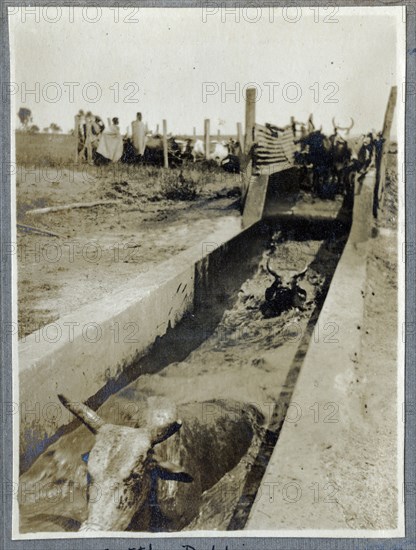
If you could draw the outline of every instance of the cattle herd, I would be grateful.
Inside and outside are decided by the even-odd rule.
[[[340,127],[333,118],[333,133],[328,136],[323,133],[321,128],[316,130],[311,115],[307,125],[301,125],[300,136],[295,142],[301,147],[295,153],[295,161],[302,169],[302,176],[304,183],[310,187],[313,193],[322,198],[333,198],[337,193],[349,195],[352,190],[352,176],[357,173],[364,174],[373,162],[379,158],[384,139],[380,133],[370,132],[361,136],[358,140],[354,141],[349,137],[354,123],[352,118],[350,126]]]
[[[333,132],[329,135],[324,134],[321,128],[317,129],[311,115],[306,123],[297,122],[293,118],[290,124],[282,128],[266,123],[274,148],[278,139],[289,134],[289,141],[293,140],[293,152],[287,158],[291,164],[299,168],[300,187],[323,199],[334,199],[337,194],[351,198],[356,175],[364,175],[372,164],[379,162],[384,139],[381,134],[373,131],[354,139],[349,135],[355,123],[352,117],[349,126],[341,126],[332,118]],[[170,135],[167,139],[168,165],[174,167],[197,163],[212,163],[230,172],[239,173],[243,153],[241,144],[231,138],[227,141],[210,141],[210,152],[206,156],[204,140],[187,138],[180,139]],[[289,281],[285,281],[267,265],[267,271],[274,277],[274,281],[265,293],[265,300],[260,310],[265,318],[274,317],[293,307],[301,309],[306,300],[305,291],[297,284],[305,275],[307,268],[293,275]],[[156,133],[148,132],[145,126],[143,152],[139,154],[134,142],[134,136],[121,136],[118,126],[118,119],[114,118],[110,128],[123,150],[120,161],[124,163],[164,166],[163,135]],[[89,113],[89,119],[91,126],[93,161],[97,164],[109,162],[98,153],[100,136],[106,129],[100,118]],[[258,146],[256,139],[245,157],[253,159],[253,166],[256,167],[256,150]],[[85,146],[86,135],[85,126],[80,125],[80,147]]]
[[[348,194],[351,190],[352,175],[356,173],[364,173],[381,151],[383,140],[381,133],[372,131],[354,140],[349,136],[354,124],[353,118],[349,126],[339,126],[333,118],[333,131],[329,136],[323,133],[322,128],[316,129],[311,115],[306,123],[293,122],[284,128],[267,124],[274,137],[278,139],[286,129],[291,127],[293,134],[293,143],[296,149],[291,162],[300,168],[301,184],[322,199],[333,199],[336,194]],[[231,138],[227,140],[211,140],[209,154],[205,154],[205,143],[199,138],[178,138],[169,134],[167,141],[168,167],[178,167],[188,163],[213,163],[232,173],[240,173],[242,155],[242,144]],[[111,125],[111,131],[118,133],[122,148],[121,162],[128,164],[141,164],[157,166],[164,166],[163,135],[146,131],[144,154],[138,154],[133,138],[128,135],[121,136],[118,126],[118,119],[112,119],[117,121],[116,125]],[[85,120],[90,121],[90,136],[92,152],[92,161],[96,164],[104,164],[110,161],[99,153],[100,137],[105,130],[105,126],[100,117],[88,113],[79,127],[78,140],[78,149],[86,160],[87,127]],[[256,142],[248,153],[255,159]]]
[[[240,173],[240,145],[232,139],[220,141],[215,141],[211,142],[210,152],[207,159],[205,155],[205,148],[202,139],[190,139],[182,140],[169,135],[167,142],[168,146],[168,163],[170,167],[177,167],[190,162],[194,163],[201,162],[208,160],[222,167],[226,172],[236,173]],[[159,134],[148,134],[146,142],[146,146],[142,159],[137,159],[136,151],[130,137],[123,138],[123,156],[121,161],[128,164],[134,164],[141,163],[156,166],[163,166],[163,137]]]

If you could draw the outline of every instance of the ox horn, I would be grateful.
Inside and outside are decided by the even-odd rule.
[[[182,422],[179,418],[178,420],[169,424],[169,425],[162,429],[159,426],[151,436],[152,445],[156,445],[164,441],[172,436],[180,430],[182,426]]]
[[[304,269],[300,272],[295,275],[292,280],[293,282],[294,283],[295,283],[306,274],[307,271],[309,266],[306,264]]]
[[[346,131],[348,134],[354,125],[354,119],[351,117],[350,116],[351,122],[350,126],[344,127],[342,127],[336,124],[335,121],[335,117],[333,117],[332,122],[335,130],[338,129]]]
[[[281,277],[274,271],[270,268],[270,258],[268,258],[267,261],[266,266],[267,270],[275,279],[280,280],[281,280]]]
[[[104,420],[95,412],[83,403],[73,403],[69,402],[67,398],[61,394],[59,394],[58,397],[62,404],[80,420],[83,422],[92,433],[96,434],[99,429],[105,424]]]

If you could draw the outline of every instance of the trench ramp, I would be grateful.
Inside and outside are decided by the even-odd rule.
[[[307,192],[301,190],[299,180],[299,172],[298,168],[287,163],[283,163],[278,167],[274,164],[272,173],[263,169],[257,174],[245,174],[247,192],[244,205],[243,220],[243,226],[248,227],[265,218],[284,220],[330,221],[340,220],[348,223],[350,214],[344,206],[344,197],[338,195],[332,200],[323,200]]]
[[[312,193],[305,193],[300,188],[300,168],[294,163],[295,152],[299,150],[299,145],[295,141],[292,126],[288,127],[279,136],[271,124],[264,126],[256,124],[254,130],[254,138],[255,144],[251,150],[250,159],[245,158],[243,162],[242,180],[242,193],[244,202],[243,221],[243,226],[248,227],[264,218],[294,219],[319,221],[324,220],[333,220],[338,219],[343,205],[341,200],[330,201],[312,197]]]
[[[366,289],[366,274],[367,254],[373,221],[372,209],[375,174],[373,170],[360,182],[356,182],[353,218],[350,235],[334,275],[329,291],[309,345],[280,435],[260,485],[246,525],[245,530],[267,531],[303,529],[343,529],[351,536],[344,509],[336,501],[337,491],[348,491],[348,479],[345,487],[331,486],[331,479],[344,479],[341,472],[339,461],[333,459],[333,451],[355,445],[350,428],[349,411],[358,411],[360,406],[355,392],[348,389],[354,380],[354,363],[360,352],[362,323],[364,312],[364,293]],[[347,467],[353,476],[358,464],[347,464],[342,456],[342,472]],[[353,496],[361,500],[365,495]],[[363,458],[356,457],[359,463]]]
[[[257,175],[259,176],[252,175],[249,179],[248,189],[245,201],[243,216],[243,226],[248,227],[262,218],[265,205],[269,179],[268,175]]]

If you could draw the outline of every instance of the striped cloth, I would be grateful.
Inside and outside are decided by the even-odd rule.
[[[283,132],[278,135],[276,131],[269,127],[256,124],[254,140],[255,142],[253,154],[254,156],[254,163],[259,173],[271,174],[294,166],[294,152],[300,149],[294,142],[293,132],[291,127],[286,128]]]

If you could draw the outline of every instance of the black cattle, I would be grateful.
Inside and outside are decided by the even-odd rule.
[[[155,166],[163,166],[164,162],[163,147],[163,138],[159,135],[155,135],[148,139],[143,157],[143,163]],[[168,163],[170,167],[174,167],[182,165],[183,160],[181,157],[181,148],[173,136],[168,139]]]
[[[332,160],[331,174],[332,176],[334,186],[336,186],[336,191],[341,193],[348,192],[347,176],[349,172],[349,168],[352,155],[352,151],[345,139],[337,133],[330,136]]]
[[[240,161],[239,157],[235,155],[230,154],[221,162],[221,166],[226,172],[233,173],[240,173]]]
[[[295,153],[295,162],[304,167],[312,165],[312,187],[314,192],[322,198],[334,198],[336,191],[336,187],[332,179],[333,173],[333,147],[330,139],[319,130],[315,130],[297,141],[301,146],[301,151]]]
[[[302,166],[306,169],[307,165],[312,167],[312,187],[314,192],[321,198],[326,198],[333,199],[336,193],[348,193],[348,176],[350,172],[350,168],[352,153],[351,149],[347,141],[337,131],[338,127],[333,134],[328,137],[323,134],[321,130],[315,130],[311,132],[297,141],[301,146],[300,152],[295,152],[295,160],[297,164]]]
[[[279,275],[271,269],[268,260],[266,266],[269,273],[274,277],[274,281],[271,286],[266,289],[265,294],[265,301],[260,307],[261,312],[265,318],[270,318],[278,316],[284,312],[295,307],[302,309],[306,301],[307,296],[305,290],[298,285],[298,281],[306,274],[308,268],[307,266],[300,272],[291,277],[287,281],[283,281]]]

